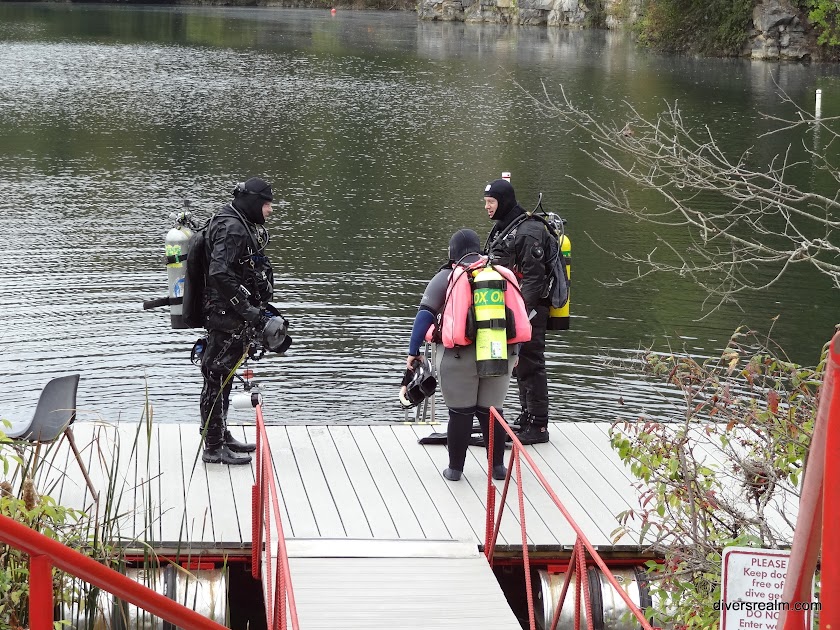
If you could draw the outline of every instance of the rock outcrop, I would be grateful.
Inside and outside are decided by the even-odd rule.
[[[632,26],[642,14],[642,0],[418,0],[417,13],[422,19],[521,25],[541,25],[567,27],[580,27],[603,26],[614,29]],[[816,42],[816,36],[805,14],[788,0],[763,0],[753,9],[753,24],[741,55],[759,60],[782,60],[801,61],[819,57],[820,49]]]
[[[504,24],[541,25],[571,27],[606,26],[610,28],[622,28],[633,24],[638,19],[642,0],[420,0],[417,6],[418,15],[424,19],[450,21],[483,22]]]
[[[597,25],[594,21],[601,19],[600,0],[420,0],[417,7],[418,15],[424,19],[451,21],[482,22],[504,24],[539,25],[578,27]]]
[[[817,50],[816,38],[804,15],[787,0],[763,0],[753,11],[753,27],[743,53],[753,59],[768,60],[804,60],[812,58]]]

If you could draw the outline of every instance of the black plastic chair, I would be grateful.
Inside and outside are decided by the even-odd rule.
[[[73,451],[94,500],[98,502],[98,494],[93,485],[76,445],[70,425],[76,418],[76,397],[80,374],[68,375],[50,380],[41,392],[35,412],[31,421],[27,426],[3,430],[9,438],[28,441],[34,443],[50,443],[63,434],[67,439]]]

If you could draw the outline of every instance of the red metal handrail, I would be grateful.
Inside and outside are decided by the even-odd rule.
[[[791,611],[780,611],[777,626],[779,630],[801,630],[805,625],[806,611],[792,609],[798,604],[809,604],[812,596],[811,589],[818,557],[822,548],[820,604],[820,629],[837,628],[840,623],[840,541],[832,527],[840,517],[840,485],[837,481],[840,470],[840,386],[840,331],[830,341],[824,380],[820,389],[818,410],[810,445],[791,554],[781,600],[790,604]]]
[[[61,543],[44,535],[9,517],[0,515],[0,541],[30,555],[30,572],[29,576],[30,596],[29,602],[30,630],[53,630],[54,609],[52,567],[57,568],[140,608],[185,630],[226,630],[224,626],[217,623],[79,552],[67,547]]]
[[[290,618],[292,630],[299,630],[296,606],[280,510],[279,493],[273,469],[273,462],[262,413],[261,405],[256,405],[257,434],[256,439],[256,480],[252,490],[252,574],[255,579],[261,579],[261,553],[264,557],[266,570],[263,578],[265,586],[265,605],[267,622],[269,630],[286,630]],[[276,528],[278,565],[272,570],[271,541],[271,530],[272,522]],[[263,547],[263,534],[266,543]]]
[[[498,516],[495,512],[497,490],[492,479],[492,456],[495,430],[490,429],[487,450],[488,455],[487,492],[487,512],[484,549],[488,562],[492,563],[512,473],[515,469],[522,540],[522,545],[530,628],[536,630],[530,572],[530,563],[527,539],[521,469],[521,458],[525,459],[532,472],[577,535],[576,541],[565,576],[564,585],[549,629],[554,630],[557,626],[573,572],[577,574],[575,589],[575,630],[580,629],[580,605],[582,592],[587,614],[587,627],[592,630],[593,625],[585,551],[590,556],[645,630],[654,630],[640,609],[620,586],[612,573],[550,486],[542,473],[511,428],[495,408],[491,408],[491,428],[498,421],[512,441],[513,446],[501,496]]]

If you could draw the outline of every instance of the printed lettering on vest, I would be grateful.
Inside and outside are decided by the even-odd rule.
[[[487,258],[483,257],[468,267],[460,266],[454,268],[448,282],[444,304],[436,320],[426,332],[425,339],[430,342],[441,343],[447,348],[470,345],[475,341],[478,328],[494,326],[498,321],[506,329],[507,344],[530,341],[531,327],[524,301],[515,274],[509,269],[500,265],[488,265]],[[476,286],[473,275],[485,268],[492,269],[502,277]],[[483,322],[476,314],[477,310],[503,307],[505,315],[503,321],[498,317],[492,317]]]

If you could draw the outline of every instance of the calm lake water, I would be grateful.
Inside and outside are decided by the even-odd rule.
[[[733,154],[754,145],[755,163],[765,163],[789,143],[812,145],[811,136],[755,139],[771,126],[759,113],[782,113],[773,78],[799,103],[811,108],[815,87],[822,87],[824,116],[840,114],[840,69],[833,65],[802,65],[665,57],[641,50],[623,33],[419,22],[412,13],[253,9],[1,4],[0,13],[0,414],[12,418],[28,417],[42,385],[52,376],[79,371],[79,419],[138,420],[148,397],[160,422],[196,421],[200,374],[187,358],[198,331],[171,330],[166,310],[142,311],[143,300],[166,294],[163,239],[185,196],[204,218],[226,200],[234,183],[250,175],[263,175],[282,200],[270,222],[279,305],[291,320],[295,343],[287,357],[267,357],[254,366],[265,387],[269,421],[387,421],[404,419],[396,399],[411,324],[423,287],[445,258],[448,235],[463,226],[490,231],[480,195],[485,183],[509,169],[521,203],[530,208],[543,191],[546,208],[566,216],[573,246],[572,330],[550,336],[548,357],[553,420],[610,420],[620,413],[665,413],[670,405],[639,377],[608,365],[607,357],[626,357],[641,346],[684,348],[699,357],[718,353],[736,326],[744,324],[766,332],[777,315],[773,336],[798,361],[812,364],[840,318],[840,298],[827,281],[805,272],[789,276],[769,292],[703,318],[703,294],[686,279],[663,276],[617,289],[602,283],[634,274],[597,248],[644,253],[655,244],[651,228],[598,212],[578,198],[571,177],[603,177],[563,128],[535,110],[522,90],[565,88],[574,100],[610,118],[624,99],[650,115],[677,98],[689,119],[709,126]],[[797,174],[803,187],[825,185],[807,165]],[[687,242],[685,233],[664,232],[678,246]]]

